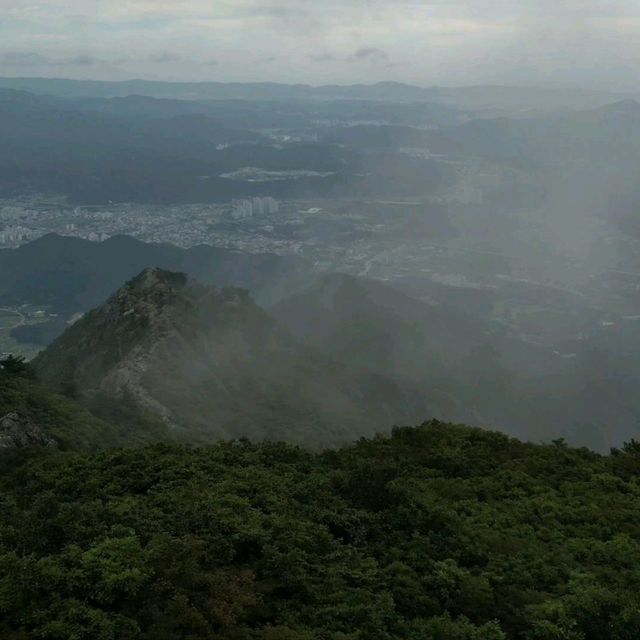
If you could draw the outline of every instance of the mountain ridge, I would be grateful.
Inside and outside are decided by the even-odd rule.
[[[182,275],[151,267],[127,283],[100,306],[80,318],[32,362],[37,374],[46,385],[67,387],[68,392],[88,402],[96,392],[112,398],[128,398],[142,410],[158,416],[172,430],[188,441],[203,442],[242,435],[259,439],[280,439],[322,446],[368,434],[430,414],[425,396],[417,387],[378,373],[351,367],[299,343],[290,333],[253,302],[246,290],[203,285]]]
[[[619,97],[629,97],[629,93],[582,89],[535,87],[523,87],[504,85],[477,85],[453,87],[439,86],[422,86],[398,82],[384,81],[370,84],[320,85],[267,82],[171,82],[136,79],[116,81],[79,80],[60,78],[0,77],[0,87],[56,93],[56,88],[59,95],[109,97],[139,94],[157,97],[170,97],[178,95],[188,99],[208,97],[262,98],[277,97],[289,99],[293,97],[346,97],[382,97],[389,100],[393,91],[405,98],[441,101],[451,101],[455,95],[482,100],[487,93],[501,94],[503,98],[511,99],[519,94],[529,96],[541,95],[547,97],[562,96],[594,101],[604,100],[612,101]]]

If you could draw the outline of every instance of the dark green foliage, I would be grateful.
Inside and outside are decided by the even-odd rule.
[[[19,365],[11,364],[8,368],[0,366],[0,417],[13,412],[29,417],[46,433],[53,437],[60,449],[91,450],[107,447],[139,445],[168,438],[167,430],[158,419],[149,417],[139,410],[134,411],[126,399],[119,401],[107,401],[100,395],[94,396],[89,403],[89,410],[64,395],[59,394],[40,384],[34,379],[29,366],[18,359],[12,359]],[[61,384],[62,390],[70,392],[69,384]]]
[[[607,457],[557,444],[543,446],[520,443],[501,434],[432,422],[417,428],[397,428],[391,437],[361,441],[348,448],[315,454],[286,445],[237,442],[196,449],[157,445],[151,448],[112,451],[93,455],[65,454],[27,461],[0,476],[0,638],[175,640],[179,639],[352,640],[406,638],[412,640],[574,640],[636,639],[640,634],[640,489],[637,482],[640,462],[636,444]]]
[[[35,375],[32,369],[26,361],[26,359],[22,356],[15,356],[11,354],[3,359],[0,359],[0,371],[9,376],[26,378],[30,379],[34,379]]]

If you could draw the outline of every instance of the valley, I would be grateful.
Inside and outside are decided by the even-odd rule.
[[[17,354],[32,359],[42,349],[42,345],[28,343],[15,338],[14,331],[19,328],[40,325],[52,321],[55,316],[50,315],[43,309],[25,304],[15,308],[7,307],[0,307],[0,357],[5,357],[10,354]]]
[[[356,362],[367,375],[392,376],[394,384],[420,389],[428,416],[494,427],[534,440],[560,435],[602,450],[636,434],[634,388],[640,381],[637,361],[640,257],[632,214],[637,198],[633,168],[640,158],[637,142],[640,106],[629,97],[550,102],[548,109],[522,113],[498,91],[492,108],[485,109],[392,85],[386,97],[310,96],[306,88],[294,99],[250,96],[197,99],[155,96],[88,95],[52,82],[53,94],[13,87],[0,89],[2,119],[0,166],[0,305],[11,310],[27,309],[24,323],[13,313],[1,330],[4,351],[33,358],[78,322],[149,266],[185,275],[205,285],[246,288],[259,307],[296,335],[296,315],[327,313],[314,296],[355,296],[330,342],[304,344],[343,367]],[[416,314],[408,323],[385,306],[388,298]],[[442,334],[442,345],[426,337],[448,323],[455,330]],[[56,153],[65,155],[65,171],[56,171]],[[43,139],[52,155],[40,154]],[[211,91],[238,90],[212,85]],[[290,307],[293,317],[277,313]]]

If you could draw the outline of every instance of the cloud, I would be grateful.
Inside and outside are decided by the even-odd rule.
[[[473,84],[485,83],[623,85],[633,88],[640,82],[640,3],[627,0],[321,0],[128,0],[124,3],[107,0],[0,0],[0,64],[8,69],[42,69],[42,73],[107,77],[115,63],[120,73],[138,77],[157,77],[164,73],[183,79],[211,78],[211,60],[225,60],[216,71],[217,80],[262,80],[266,74],[273,80],[296,82],[363,82],[390,79],[420,83]]]
[[[347,58],[347,61],[354,61],[369,60],[379,62],[389,59],[389,55],[384,51],[376,47],[363,47],[357,49],[352,55]]]
[[[79,54],[69,59],[68,62],[69,64],[81,66],[93,66],[105,62],[91,55],[87,54]]]
[[[321,53],[319,54],[309,54],[308,57],[311,61],[318,63],[333,62],[337,59],[333,54],[327,53]]]
[[[148,58],[148,60],[153,63],[163,64],[166,63],[179,62],[183,60],[183,56],[174,52],[158,52],[151,54]]]
[[[0,54],[0,60],[3,65],[16,68],[46,66],[56,63],[47,57],[35,52],[8,51],[4,53]]]
[[[107,61],[85,53],[81,53],[68,57],[55,57],[47,56],[37,52],[27,52],[9,51],[0,54],[0,60],[2,64],[9,67],[20,68],[61,67],[68,65],[79,66],[91,66],[108,63]]]
[[[389,60],[389,55],[381,49],[374,47],[362,47],[357,49],[352,53],[346,56],[339,56],[327,52],[315,54],[309,54],[308,59],[316,63],[328,63],[345,62],[350,63],[364,61],[383,62]]]

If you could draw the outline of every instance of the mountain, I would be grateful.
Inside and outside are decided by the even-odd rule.
[[[604,451],[638,435],[636,416],[640,406],[633,391],[638,385],[638,371],[633,357],[628,355],[628,347],[637,336],[630,336],[617,353],[611,345],[576,340],[564,350],[575,355],[565,360],[551,349],[532,344],[506,329],[503,325],[461,312],[444,296],[440,304],[427,303],[410,297],[382,283],[340,274],[331,274],[320,279],[306,289],[279,302],[269,309],[270,313],[304,343],[338,361],[355,364],[363,369],[410,382],[428,395],[432,414],[442,419],[501,429],[509,433],[534,440],[564,436],[573,442]]]
[[[323,139],[328,142],[356,147],[379,149],[402,147],[411,148],[428,147],[433,137],[420,130],[407,126],[361,125],[336,127],[328,129],[324,134]]]
[[[495,398],[503,392],[508,381],[505,371],[519,366],[529,369],[534,360],[525,345],[510,342],[497,327],[470,317],[452,307],[426,303],[410,297],[382,283],[341,274],[329,274],[303,291],[279,302],[269,312],[306,344],[344,362],[351,362],[369,370],[409,379],[438,399],[439,416],[450,420],[506,426]],[[478,367],[486,367],[485,375],[479,375]]]
[[[314,176],[301,180],[285,180],[257,185],[247,180],[232,180],[219,176],[247,166],[256,166],[268,170],[304,169],[311,171],[343,172],[347,176],[358,157],[336,145],[293,143],[284,147],[274,145],[273,141],[258,132],[226,127],[204,113],[178,112],[163,118],[155,114],[116,114],[78,107],[72,103],[18,91],[0,89],[0,195],[10,197],[16,194],[39,192],[65,195],[74,201],[86,203],[127,202],[159,202],[170,203],[227,201],[234,197],[325,192],[331,188],[336,179]]]
[[[590,108],[597,108],[613,101],[629,98],[629,95],[599,90],[541,87],[519,87],[499,85],[481,85],[461,87],[438,87],[433,100],[445,104],[454,104],[460,108],[473,110],[477,112],[487,111],[492,112],[496,110],[514,115],[525,115],[535,112],[539,113]]]
[[[317,100],[346,99],[361,99],[405,102],[416,101],[428,101],[478,110],[499,109],[516,111],[532,109],[545,110],[597,107],[629,96],[609,92],[558,88],[491,86],[449,87],[423,87],[395,82],[381,82],[373,84],[311,86],[303,84],[288,85],[275,83],[169,82],[140,80],[116,81],[98,81],[49,78],[8,78],[0,78],[0,88],[23,90],[35,93],[71,97],[96,97],[107,98],[140,95],[162,98],[194,100],[265,100],[288,101],[296,99]]]
[[[183,249],[167,244],[145,243],[126,236],[115,236],[101,243],[51,234],[15,249],[0,249],[0,305],[16,305],[26,304],[46,306],[59,316],[56,321],[17,329],[15,336],[25,342],[45,344],[64,329],[70,316],[87,311],[102,302],[122,284],[147,267],[156,266],[171,270],[182,271],[205,283],[222,285],[233,284],[249,289],[257,300],[264,304],[272,303],[308,281],[310,268],[302,259],[266,254],[244,254],[204,245]]]
[[[96,97],[107,98],[140,95],[158,98],[197,100],[236,100],[359,99],[411,101],[433,99],[435,90],[396,82],[382,82],[374,84],[312,86],[301,84],[291,85],[268,82],[256,83],[192,82],[168,82],[139,80],[117,81],[88,81],[46,78],[0,78],[0,88],[29,91],[33,93],[72,97]]]
[[[612,165],[608,170],[625,168],[621,160],[637,159],[640,146],[640,103],[632,98],[612,103],[607,103],[592,109],[582,108],[569,113],[562,113],[544,117],[512,118],[506,117],[478,118],[423,135],[431,142],[430,147],[433,151],[462,153],[497,160],[523,161],[541,166],[561,166],[565,169],[578,168],[590,161],[606,175],[602,157],[607,158]]]
[[[428,99],[434,95],[432,90],[406,84],[391,82],[385,82],[369,85],[329,85],[316,87],[302,84],[291,85],[268,82],[257,83],[221,82],[170,82],[141,80],[113,81],[90,81],[48,78],[0,78],[0,87],[27,91],[35,93],[62,96],[111,98],[138,95],[175,99],[206,99],[227,100],[232,99],[255,100],[328,99],[340,98],[413,100]]]
[[[286,298],[269,308],[269,312],[302,340],[334,356],[342,356],[346,359],[362,363],[371,368],[396,372],[407,371],[408,358],[414,363],[410,369],[433,367],[434,360],[455,362],[472,350],[485,342],[487,327],[471,320],[468,316],[454,310],[422,302],[380,282],[338,273],[323,276],[303,291]]]
[[[574,119],[586,122],[603,122],[615,120],[626,122],[632,121],[637,123],[640,118],[640,102],[635,99],[629,98],[604,105],[598,108],[580,112],[574,115]]]
[[[255,132],[226,128],[204,114],[196,113],[181,113],[169,114],[166,118],[116,115],[94,111],[84,111],[73,108],[73,104],[25,92],[0,89],[0,138],[4,145],[18,146],[21,157],[48,144],[54,144],[65,149],[77,146],[92,148],[92,152],[119,149],[144,148],[150,151],[176,156],[187,155],[194,159],[205,160],[208,153],[218,144],[266,143],[268,139]]]
[[[59,106],[78,111],[95,112],[126,117],[163,120],[178,116],[200,114],[228,128],[261,132],[268,130],[290,131],[295,136],[304,130],[313,131],[319,127],[338,124],[370,123],[430,127],[449,125],[468,119],[469,114],[453,107],[430,102],[390,102],[381,100],[346,98],[319,100],[312,99],[272,100],[230,99],[183,99],[161,98],[139,95],[128,95],[123,97],[103,98],[39,96]]]
[[[398,105],[363,101],[295,104],[231,102],[184,102],[138,97],[107,100],[93,99],[65,99],[0,88],[0,197],[40,193],[63,196],[73,203],[104,204],[111,202],[161,203],[166,204],[225,202],[237,197],[272,195],[279,198],[342,197],[396,195],[411,196],[432,194],[445,173],[445,167],[424,158],[407,156],[396,149],[376,158],[358,146],[341,145],[318,134],[327,121],[347,123],[364,119],[368,122],[407,121],[427,126],[460,121],[448,108],[425,105]],[[288,173],[282,177],[256,181],[237,172],[248,167]],[[304,175],[287,172],[309,172]]]
[[[32,362],[39,378],[47,384],[88,401],[97,393],[128,400],[145,411],[160,417],[178,438],[198,442],[241,436],[263,439],[280,439],[314,445],[325,445],[384,430],[394,424],[415,421],[417,416],[429,414],[426,397],[415,385],[403,384],[388,376],[340,363],[300,344],[252,301],[246,291],[234,288],[216,288],[196,283],[185,275],[153,268],[143,271],[100,306],[75,323]]]

